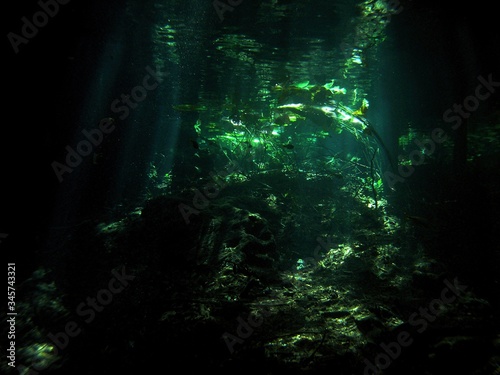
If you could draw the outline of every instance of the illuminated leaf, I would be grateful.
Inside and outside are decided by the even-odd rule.
[[[310,81],[302,81],[304,82],[300,82],[292,86],[298,87],[296,88],[300,88],[302,89],[307,88],[307,85],[308,87]]]

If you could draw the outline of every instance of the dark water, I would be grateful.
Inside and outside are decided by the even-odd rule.
[[[500,100],[499,35],[492,6],[456,7],[413,1],[141,1],[83,2],[83,1],[10,4],[4,24],[6,60],[2,177],[0,247],[10,268],[7,317],[2,326],[2,373],[103,374],[211,370],[223,373],[408,374],[497,374],[499,366],[498,273]]]

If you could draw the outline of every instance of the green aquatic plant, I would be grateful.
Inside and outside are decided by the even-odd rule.
[[[204,103],[180,105],[175,108],[180,111],[199,112],[199,119],[193,124],[195,136],[189,140],[198,153],[223,163],[231,162],[240,165],[241,174],[249,178],[253,176],[279,172],[287,175],[301,173],[307,174],[309,178],[317,178],[324,173],[345,184],[354,184],[355,195],[371,195],[376,202],[383,191],[383,184],[380,175],[380,157],[379,149],[390,157],[388,151],[374,126],[365,118],[370,104],[361,89],[356,87],[349,89],[344,80],[332,80],[321,85],[307,80],[283,83],[272,87],[267,90],[260,90],[264,96],[257,101],[252,99],[245,103],[238,98],[226,97],[219,109],[212,103]],[[344,143],[350,136],[354,142],[354,153],[350,155],[340,152],[341,146],[338,140]]]
[[[302,89],[307,89],[309,85],[309,82],[311,81],[304,81],[302,82],[301,82],[291,85],[292,86]]]

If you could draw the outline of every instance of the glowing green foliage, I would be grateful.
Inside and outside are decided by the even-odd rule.
[[[293,85],[291,85],[301,89],[306,89],[308,86],[310,81],[304,81]]]

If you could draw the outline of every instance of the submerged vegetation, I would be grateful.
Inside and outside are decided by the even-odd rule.
[[[303,27],[314,25],[292,18],[316,8],[315,1],[270,1],[244,3],[233,12],[254,11],[260,22],[244,32],[231,23],[232,14],[226,12],[222,29],[209,29],[206,44],[190,22],[199,27],[201,15],[177,15],[181,1],[155,2],[156,25],[142,35],[152,35],[151,48],[156,64],[182,70],[178,77],[166,76],[164,86],[150,96],[151,106],[137,107],[129,121],[117,125],[116,144],[133,143],[122,163],[111,166],[126,171],[116,185],[139,185],[137,196],[70,224],[52,228],[45,248],[39,250],[44,261],[19,289],[18,309],[33,318],[18,320],[18,329],[24,336],[18,352],[19,374],[30,375],[39,371],[76,375],[137,374],[182,367],[183,372],[278,374],[369,374],[441,374],[445,373],[492,374],[498,371],[499,335],[486,321],[494,316],[494,300],[476,290],[492,281],[494,257],[482,215],[493,217],[500,192],[493,191],[491,201],[477,199],[498,177],[498,154],[488,147],[500,134],[498,117],[487,119],[467,134],[470,150],[462,180],[451,174],[454,142],[441,144],[431,156],[415,146],[426,136],[423,127],[410,121],[390,135],[390,125],[380,119],[371,81],[376,79],[377,48],[385,39],[385,29],[391,17],[401,11],[397,1],[368,0],[332,7],[327,25],[338,16],[339,29],[318,28],[317,38],[302,38]],[[414,168],[417,178],[393,189],[384,173],[403,167]],[[408,156],[413,153],[427,156],[418,169]],[[290,48],[281,48],[282,30],[290,32]],[[92,167],[105,169],[106,178],[113,173],[95,156]],[[447,179],[442,191],[428,189],[439,178]],[[128,171],[141,169],[138,154],[148,154],[141,174]],[[489,172],[487,178],[479,183],[474,176],[478,170]],[[151,144],[142,141],[152,128]],[[198,73],[189,69],[204,64]],[[486,275],[478,282],[476,272]]]
[[[381,168],[381,151],[392,164],[386,147],[374,127],[365,117],[369,106],[368,100],[362,97],[356,88],[352,94],[347,89],[334,86],[334,80],[324,85],[313,85],[308,81],[272,87],[272,94],[267,107],[253,108],[249,105],[241,105],[241,109],[233,107],[229,113],[224,110],[200,114],[194,126],[195,139],[190,141],[196,153],[194,162],[210,159],[221,166],[225,163],[236,163],[239,167],[239,178],[243,180],[255,178],[262,179],[264,175],[282,173],[290,177],[301,174],[311,179],[329,176],[343,178],[353,186],[353,195],[371,202],[371,206],[377,208],[382,195],[383,187]],[[177,110],[198,112],[207,105],[174,105]],[[342,146],[347,143],[353,145],[348,148]],[[205,178],[209,178],[209,171],[205,171]],[[342,103],[348,101],[350,106]],[[190,181],[197,184],[201,181]]]

